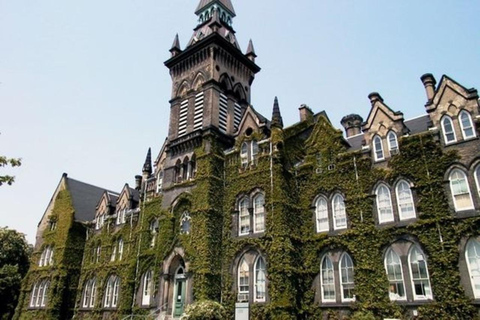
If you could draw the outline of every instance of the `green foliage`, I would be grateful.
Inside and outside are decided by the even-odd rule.
[[[225,308],[219,303],[215,301],[203,300],[204,301],[199,301],[189,305],[186,309],[185,315],[182,320],[227,320]]]
[[[24,235],[14,230],[4,228],[0,228],[0,319],[10,319],[13,315],[19,297],[21,282],[29,267],[29,257],[31,249],[26,240]]]
[[[8,158],[4,156],[0,156],[0,167],[7,167],[5,166],[17,167],[21,165],[21,159],[19,158]],[[5,183],[9,185],[13,184],[14,180],[15,182],[15,178],[14,176],[6,175],[0,175],[0,186],[4,184]]]

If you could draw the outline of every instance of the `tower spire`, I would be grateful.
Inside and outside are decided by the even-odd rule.
[[[152,165],[151,152],[151,148],[149,148],[147,154],[143,168],[142,173],[145,175],[150,176],[152,173]]]
[[[209,7],[213,6],[215,4],[220,5],[225,10],[229,12],[232,17],[236,16],[234,8],[232,4],[231,0],[201,0],[195,11],[195,14],[199,15],[200,14],[206,9],[210,9]]]
[[[283,127],[283,120],[281,115],[279,106],[278,99],[279,98],[275,97],[274,102],[272,116],[271,125],[272,127],[276,127],[282,129]]]
[[[182,51],[180,47],[180,43],[178,33],[177,33],[175,37],[171,48],[170,51],[172,55],[172,57],[175,56]]]

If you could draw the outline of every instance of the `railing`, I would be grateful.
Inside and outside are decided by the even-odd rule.
[[[153,320],[156,319],[160,320],[164,320],[166,315],[164,314],[162,315],[160,314],[163,308],[167,306],[168,303],[165,303],[165,304],[157,308],[146,315],[137,315],[131,314],[121,319],[124,320],[143,319],[149,319]]]

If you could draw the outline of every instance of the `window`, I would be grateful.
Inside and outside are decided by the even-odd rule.
[[[181,183],[182,181],[182,164],[180,160],[181,159],[178,159],[175,165],[175,169],[174,180],[175,183]]]
[[[340,267],[341,269],[341,278],[340,276],[341,283],[342,301],[354,301],[355,297],[353,292],[354,286],[354,271],[353,262],[350,256],[346,253],[344,253],[341,259]]]
[[[321,296],[322,302],[336,302],[335,285],[335,281],[334,270],[333,265],[329,257],[325,255],[321,263],[321,271],[320,275],[321,285]]]
[[[401,260],[397,253],[390,248],[387,252],[385,256],[385,267],[389,283],[389,297],[391,301],[400,300],[405,300],[406,298],[404,283],[402,268]]]
[[[116,260],[117,248],[116,243],[112,244],[112,252],[110,261],[112,262]]]
[[[190,176],[189,178],[189,158],[187,157],[185,157],[183,161],[182,168],[182,177],[183,181],[185,181],[189,180]]]
[[[123,256],[123,252],[124,244],[123,239],[120,238],[118,241],[117,245],[118,247],[118,260],[122,260]]]
[[[104,299],[104,307],[109,308],[115,308],[117,305],[118,301],[119,291],[120,279],[116,276],[111,275],[113,276],[110,276],[107,282]]]
[[[473,204],[467,179],[466,175],[463,171],[458,169],[454,169],[450,174],[449,178],[452,195],[455,208],[455,211],[461,211],[466,210],[473,209]]]
[[[98,215],[95,222],[96,222],[95,229],[98,230],[102,228],[104,224],[105,216],[104,214],[99,214],[101,215]]]
[[[150,222],[149,227],[151,238],[150,243],[150,247],[154,248],[155,244],[158,231],[158,219],[152,219]]]
[[[150,270],[145,273],[143,277],[143,281],[142,300],[142,306],[146,306],[150,305],[151,298],[153,290],[153,272]]]
[[[244,168],[248,166],[248,146],[246,142],[244,142],[241,146],[240,159],[241,157],[241,166]]]
[[[416,300],[432,299],[432,295],[430,287],[430,283],[426,260],[424,255],[422,251],[415,245],[413,245],[410,250],[409,257],[409,262],[410,272],[413,290],[414,298]]]
[[[402,180],[397,184],[396,191],[398,207],[399,215],[399,220],[405,220],[415,218],[416,216],[412,193],[411,189],[409,185],[406,181]]]
[[[375,157],[375,161],[379,161],[384,159],[384,155],[382,139],[378,136],[375,136],[373,140],[374,152]]]
[[[335,230],[339,229],[343,229],[347,227],[347,218],[344,200],[343,196],[342,196],[338,194],[334,196],[332,203],[333,208],[334,228]]]
[[[190,214],[188,211],[184,211],[184,212],[181,217],[180,226],[180,233],[183,234],[188,234],[190,233],[191,223],[191,219]]]
[[[125,208],[118,210],[117,214],[116,223],[117,225],[124,224],[126,221],[125,217],[127,209],[128,208]]]
[[[391,131],[388,134],[387,139],[388,137],[388,143],[390,154],[391,156],[397,154],[398,152],[398,145],[397,136],[395,132]]]
[[[157,181],[157,193],[158,193],[162,192],[163,186],[163,177],[164,173],[162,169],[158,174]]]
[[[480,242],[476,239],[472,239],[468,241],[465,254],[470,277],[470,280],[475,299],[480,299]]]
[[[53,265],[53,257],[54,251],[53,247],[49,245],[50,246],[46,246],[42,252],[39,262],[39,266],[41,267],[46,266]]]
[[[254,231],[255,233],[259,232],[263,232],[265,229],[265,214],[264,205],[265,203],[263,194],[258,194],[254,199]]]
[[[49,229],[50,231],[54,231],[56,229],[57,225],[57,217],[51,217],[49,221]]]
[[[258,153],[258,145],[257,141],[253,140],[251,144],[251,162],[252,164],[256,164],[257,157]]]
[[[48,303],[48,294],[49,284],[50,284],[48,280],[39,280],[41,281],[35,283],[33,288],[32,291],[30,303],[30,307],[45,307]]]
[[[444,139],[446,144],[452,143],[456,142],[456,138],[453,125],[452,119],[448,116],[444,116],[441,123],[442,124]]]
[[[255,250],[250,250],[244,254],[239,260],[236,271],[237,287],[237,300],[240,302],[265,302],[267,294],[267,271],[265,258]]]
[[[239,235],[244,235],[249,234],[250,228],[250,217],[248,209],[248,198],[245,198],[240,201],[239,206]]]
[[[472,120],[470,114],[466,111],[464,110],[460,112],[460,123],[462,131],[463,138],[466,139],[472,138],[476,137],[476,136],[472,122]]]
[[[317,231],[317,232],[321,232],[328,231],[329,229],[328,208],[327,200],[323,197],[318,197],[315,204],[316,227]]]
[[[384,223],[394,221],[393,210],[391,200],[391,195],[388,187],[383,184],[378,186],[376,192],[377,211],[378,215],[379,223]]]
[[[196,157],[194,153],[190,162],[190,172],[189,177],[190,175],[190,179],[194,179],[196,176],[196,169],[197,171],[196,162]]]
[[[475,178],[478,194],[479,192],[479,197],[480,195],[480,166],[478,166],[475,171]]]
[[[86,282],[84,289],[83,298],[83,304],[82,304],[84,308],[93,308],[95,303],[96,295],[96,281],[95,279],[91,279]]]
[[[238,301],[248,301],[249,299],[249,267],[245,259],[245,258],[241,261],[238,273]]]
[[[96,248],[95,262],[98,263],[100,261],[101,257],[101,245],[98,245]]]
[[[256,262],[255,267],[255,301],[257,301],[261,302],[265,301],[266,291],[266,269],[265,262],[263,258],[264,257],[259,256]]]

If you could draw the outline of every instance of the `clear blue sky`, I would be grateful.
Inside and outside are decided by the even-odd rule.
[[[118,191],[127,183],[134,184],[134,175],[139,174],[149,146],[156,156],[167,134],[171,83],[168,71],[163,65],[175,35],[178,31],[182,47],[188,41],[196,24],[194,12],[199,0],[107,0],[57,1],[0,0],[0,154],[24,158],[24,165],[17,169],[0,169],[1,174],[14,174],[18,177],[14,186],[0,186],[0,226],[9,226],[26,234],[29,241],[33,243],[37,225],[63,172],[76,179]],[[232,0],[237,16],[232,22],[244,52],[251,37],[258,55],[257,62],[262,68],[252,87],[252,105],[269,118],[274,97],[278,96],[285,125],[298,122],[298,107],[304,103],[317,112],[325,109],[333,123],[339,127],[341,117],[352,112],[367,117],[370,105],[366,95],[377,90],[392,109],[403,111],[406,119],[423,114],[426,97],[419,77],[429,71],[439,80],[442,74],[447,74],[467,87],[480,87],[480,0],[369,1],[323,0]]]

